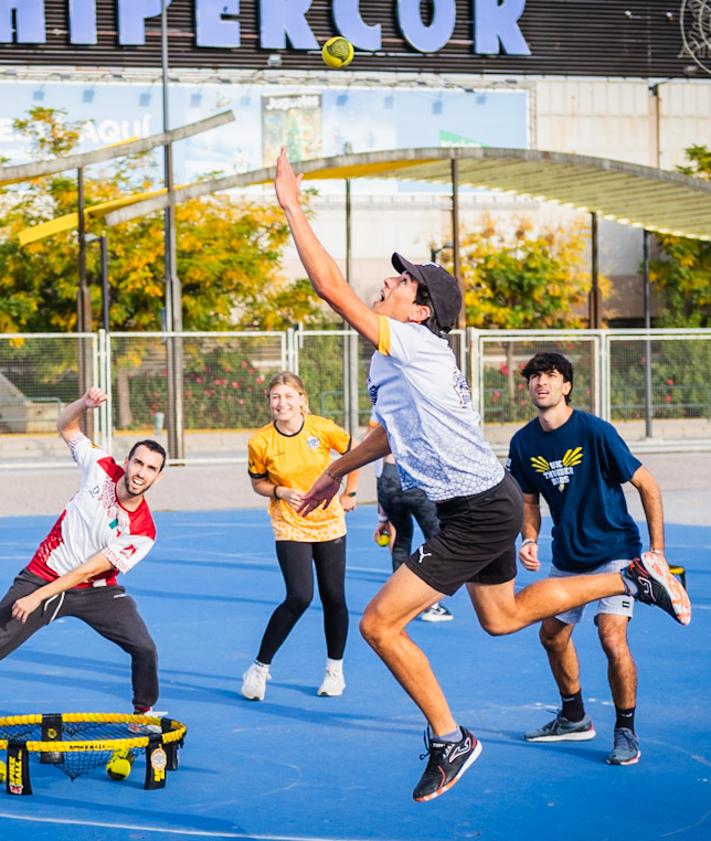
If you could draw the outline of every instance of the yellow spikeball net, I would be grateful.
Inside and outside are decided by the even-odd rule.
[[[184,724],[169,718],[132,714],[94,713],[65,713],[60,714],[37,714],[0,717],[0,751],[6,751],[5,774],[6,792],[16,795],[31,795],[30,760],[57,767],[73,780],[95,768],[104,764],[111,779],[123,779],[129,774],[135,758],[143,749],[146,757],[145,789],[164,788],[167,771],[178,769],[178,751],[188,730]]]

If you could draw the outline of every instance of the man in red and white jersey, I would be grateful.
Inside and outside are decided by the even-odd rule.
[[[126,573],[148,554],[155,542],[156,528],[143,494],[160,478],[167,454],[160,444],[151,440],[138,441],[132,448],[122,468],[110,455],[98,448],[81,432],[79,421],[85,411],[99,407],[107,398],[100,388],[91,387],[84,396],[66,407],[58,418],[57,427],[80,470],[80,486],[40,545],[31,561],[18,575],[0,603],[0,659],[10,654],[38,630],[60,617],[73,616],[82,620],[103,636],[118,645],[131,656],[134,710],[140,713],[148,712],[157,700],[159,691],[156,647],[134,601],[117,582],[117,573]]]

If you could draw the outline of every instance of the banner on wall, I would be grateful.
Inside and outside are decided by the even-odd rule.
[[[362,87],[297,89],[284,86],[173,85],[170,89],[171,125],[180,126],[231,108],[236,121],[211,131],[180,141],[174,145],[175,178],[180,183],[188,183],[208,173],[232,174],[272,165],[282,144],[293,161],[337,155],[345,151],[364,152],[410,147],[477,146],[523,148],[529,147],[528,94],[523,90],[418,90]],[[28,142],[12,127],[15,119],[27,116],[34,106],[63,110],[67,120],[79,126],[80,144],[77,151],[86,151],[133,137],[144,137],[162,130],[161,86],[123,83],[43,83],[15,82],[0,85],[0,153],[13,165],[31,160]]]

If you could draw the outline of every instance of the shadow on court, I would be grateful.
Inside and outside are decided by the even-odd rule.
[[[606,766],[614,720],[603,657],[589,616],[576,632],[585,700],[599,736],[590,742],[531,746],[520,735],[550,718],[558,697],[534,627],[506,638],[490,638],[479,629],[464,592],[448,601],[456,620],[435,626],[415,621],[410,630],[438,672],[457,719],[475,730],[485,746],[481,758],[451,792],[430,804],[414,804],[409,795],[421,772],[422,722],[419,714],[357,633],[357,618],[390,569],[388,553],[371,543],[375,509],[364,505],[350,518],[348,593],[352,622],[346,657],[346,692],[342,698],[317,698],[325,660],[321,610],[316,600],[276,657],[264,703],[247,702],[238,694],[242,673],[254,656],[269,613],[284,593],[266,513],[251,511],[157,513],[159,535],[156,550],[125,579],[160,647],[162,692],[159,707],[189,726],[179,772],[170,773],[165,790],[143,791],[144,761],[140,756],[126,782],[111,782],[100,768],[72,783],[58,769],[32,764],[33,796],[15,798],[0,792],[0,825],[6,841],[130,841],[167,838],[291,839],[305,841],[489,839],[493,841],[619,841],[699,841],[711,838],[711,527],[668,526],[669,558],[685,565],[695,611],[691,627],[683,629],[660,612],[639,605],[629,634],[639,670],[638,729],[643,746],[640,764],[627,768]],[[0,665],[0,713],[131,710],[128,657],[78,621],[67,618],[42,631]],[[5,589],[51,525],[53,517],[0,519],[0,587]],[[534,578],[522,571],[520,585]]]

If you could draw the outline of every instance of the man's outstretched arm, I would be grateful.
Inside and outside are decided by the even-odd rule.
[[[344,476],[390,453],[390,448],[384,427],[378,426],[356,447],[332,463],[304,496],[297,513],[306,515],[320,506],[327,507],[331,500],[339,491],[341,480]]]
[[[103,553],[99,553],[77,567],[16,601],[12,608],[12,616],[24,624],[33,611],[49,598],[79,585],[87,582],[104,572],[110,571],[114,567]]]
[[[302,263],[316,293],[323,299],[358,332],[377,347],[379,339],[379,319],[349,286],[335,261],[322,245],[312,228],[301,206],[300,189],[301,177],[295,174],[282,147],[276,166],[275,188],[277,199],[284,212]]]
[[[93,386],[83,396],[65,407],[60,414],[57,420],[57,428],[58,432],[65,442],[69,443],[74,436],[80,431],[80,418],[87,410],[97,408],[106,401],[107,395],[102,389]]]

